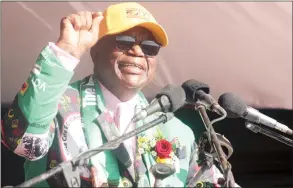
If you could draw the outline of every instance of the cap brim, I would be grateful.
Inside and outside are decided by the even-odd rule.
[[[109,35],[121,33],[128,30],[138,26],[144,27],[145,28],[151,32],[153,32],[152,33],[157,41],[158,42],[164,47],[168,45],[168,39],[167,34],[163,28],[163,27],[158,24],[157,24],[153,22],[141,22],[143,23],[132,24],[134,25],[129,25],[124,28],[120,28],[118,32],[118,30],[107,33]]]
[[[161,26],[158,24],[151,22],[145,22],[140,24],[136,25],[139,26],[140,26],[145,28],[152,32],[156,39],[162,46],[163,47],[167,46],[168,44],[168,38],[166,33],[162,26]]]

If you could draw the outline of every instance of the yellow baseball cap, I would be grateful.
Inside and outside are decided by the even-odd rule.
[[[163,27],[159,25],[153,16],[144,7],[137,3],[130,2],[128,3],[121,3],[109,6],[103,13],[104,18],[100,25],[99,35],[99,39],[107,35],[111,35],[121,33],[130,29],[137,26],[140,26],[145,28],[152,32],[155,38],[163,47],[168,45],[168,38],[166,33]]]

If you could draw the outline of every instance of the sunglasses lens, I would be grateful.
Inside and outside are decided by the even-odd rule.
[[[146,40],[141,42],[140,46],[144,54],[148,56],[155,56],[157,55],[159,51],[161,46],[157,43],[155,41],[147,40]],[[116,46],[119,50],[126,51],[130,50],[135,44],[135,38],[134,38],[130,36],[116,36]]]
[[[158,53],[160,49],[160,45],[153,41],[143,41],[141,44],[142,51],[143,51],[145,55],[152,56],[156,56]]]
[[[130,50],[132,48],[135,43],[135,39],[131,37],[127,36],[117,36],[116,39],[116,47],[120,50]]]

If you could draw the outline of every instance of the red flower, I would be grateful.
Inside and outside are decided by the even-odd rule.
[[[166,140],[161,140],[157,142],[155,148],[156,153],[157,151],[157,155],[160,159],[169,158],[170,158],[170,155],[172,151],[172,144]]]

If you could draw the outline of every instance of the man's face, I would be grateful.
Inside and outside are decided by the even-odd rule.
[[[91,51],[91,55],[95,66],[95,73],[102,82],[118,82],[115,84],[121,84],[127,88],[140,89],[152,80],[154,76],[157,65],[156,59],[155,57],[160,49],[160,45],[155,41],[154,37],[151,32],[143,28],[139,27],[136,27],[125,32],[115,35],[111,36],[107,36],[100,40],[97,47],[93,47]]]

